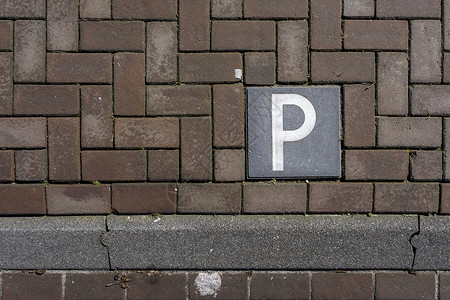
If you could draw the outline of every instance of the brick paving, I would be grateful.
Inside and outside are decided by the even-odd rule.
[[[409,214],[450,215],[450,98],[450,1],[446,0],[38,0],[4,0],[0,5],[0,218],[35,216],[101,215],[202,214]],[[299,86],[337,85],[341,87],[342,176],[337,179],[270,180],[258,182],[246,180],[246,88],[252,86]],[[223,272],[221,289],[217,292],[216,299],[306,298],[421,299],[450,297],[450,275],[444,272],[426,272],[415,276],[399,272],[370,271],[342,273],[328,272],[284,272],[281,265],[278,272]],[[129,289],[120,289],[120,283],[105,289],[107,283],[115,282],[113,273],[53,271],[40,275],[3,270],[0,283],[0,295],[5,299],[26,299],[37,294],[43,299],[107,298],[147,299],[202,298],[195,282],[199,272],[133,274]],[[243,72],[242,78],[235,74],[237,68]]]

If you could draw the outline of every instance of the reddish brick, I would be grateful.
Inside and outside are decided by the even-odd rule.
[[[142,183],[144,184],[113,184],[112,201],[112,205],[114,210],[121,214],[138,213],[138,214],[151,213],[176,213],[177,191],[175,184],[167,184],[161,183],[153,184]]]
[[[375,280],[376,284],[375,291],[375,299],[435,299],[435,272],[416,272],[413,274],[409,274],[405,272],[396,272],[388,273],[383,272],[381,273],[375,273]]]
[[[85,21],[80,23],[80,48],[83,50],[106,51],[104,50],[121,51],[128,51],[130,50],[143,51],[145,46],[145,29],[144,22],[138,21]]]
[[[441,47],[441,25],[440,21],[434,20],[413,20],[411,23],[411,50],[410,81],[413,82],[436,83],[440,83],[441,79],[441,58],[442,54]]]
[[[229,149],[225,149],[221,150],[214,150],[214,175],[215,181],[241,181],[245,180],[245,150],[235,149],[237,150]]]
[[[46,38],[45,34],[46,30],[46,22],[37,20],[17,20],[14,25],[14,78],[15,82],[45,82],[45,72]]]
[[[256,272],[251,276],[250,291],[250,299],[310,299],[310,283],[309,274],[296,272]]]
[[[181,184],[179,187],[178,212],[181,213],[208,213],[231,214],[241,213],[241,186],[238,184]]]
[[[303,82],[307,81],[308,77],[308,25],[307,21],[282,21],[278,23],[278,32],[277,57],[278,65],[277,73],[279,82]]]
[[[29,185],[4,184],[0,186],[0,203],[0,215],[42,215],[46,213],[45,204],[45,194],[44,187],[40,185],[29,184]],[[3,280],[3,294],[5,291],[5,283]],[[4,293],[2,297],[6,297]]]
[[[147,276],[147,274],[131,274],[132,279],[129,285],[131,287],[127,291],[127,299],[130,300],[146,299],[150,300],[157,299],[188,299],[186,286],[187,280],[187,273],[168,273],[164,272],[153,276]]]
[[[82,86],[81,89],[81,148],[111,148],[113,145],[113,120],[112,118],[113,112],[112,91],[111,86],[105,86],[94,85],[90,86]]]
[[[441,202],[440,209],[439,213],[444,214],[450,214],[450,184],[446,183],[448,184],[441,184]]]
[[[49,53],[47,56],[47,82],[66,83],[111,83],[112,79],[112,58],[111,54],[89,53]]]
[[[173,22],[149,22],[147,25],[147,48],[146,53],[147,63],[146,68],[147,82],[156,83],[174,83],[177,78],[177,23]]]
[[[113,17],[117,19],[135,19],[158,20],[176,20],[177,14],[177,0],[143,0],[139,1],[131,0],[113,0],[112,7],[113,13]]]
[[[378,120],[378,145],[382,147],[436,147],[436,148],[441,146],[442,134],[442,123],[441,118],[409,117],[393,117],[389,118],[381,117]]]
[[[110,272],[106,273],[67,273],[65,281],[65,299],[69,300],[78,299],[86,299],[109,300],[121,300],[125,298],[124,296],[125,290],[118,285],[109,286],[108,284],[115,282],[114,277],[115,273]]]
[[[347,150],[345,153],[345,178],[348,180],[406,180],[408,175],[409,159],[407,150]]]
[[[450,104],[448,101],[448,96],[450,92],[450,85],[414,85],[411,90],[411,111],[413,115],[420,115],[424,116],[437,115],[437,116],[444,115],[450,115]]]
[[[0,182],[10,182],[14,181],[14,152],[10,150],[0,150]]]
[[[214,126],[214,147],[244,147],[244,108],[245,102],[243,86],[239,84],[234,85],[215,85],[213,88],[213,104],[214,112],[213,116]]]
[[[378,57],[377,92],[378,108],[378,115],[408,115],[408,62],[406,53],[384,52],[379,52]]]
[[[341,42],[342,38],[341,33],[341,20],[342,0],[311,0],[311,49],[341,49]]]
[[[241,18],[242,16],[242,1],[244,0],[212,0],[211,3],[211,17],[220,19],[221,18]]]
[[[208,0],[179,0],[179,49],[183,51],[194,51],[209,50],[210,44],[210,4]]]
[[[82,158],[82,179],[85,181],[146,181],[146,151],[130,151],[108,150],[106,151],[83,151],[81,156]]]
[[[179,150],[148,150],[148,179],[152,181],[178,181],[179,177]]]
[[[377,4],[376,11],[377,17],[386,17],[409,18],[439,18],[441,14],[440,0],[377,0]]]
[[[337,83],[344,82],[375,82],[375,57],[374,53],[367,52],[363,53],[353,52],[324,52],[320,53],[316,52],[311,54],[311,78],[313,82],[333,82]]]
[[[308,0],[244,0],[244,18],[271,19],[275,19],[298,18],[308,18]]]
[[[95,19],[107,19],[111,18],[111,0],[80,0],[80,18]]]
[[[48,134],[49,172],[49,179],[56,181],[80,181],[80,123],[79,118],[48,118]]]
[[[344,143],[346,147],[370,147],[375,146],[375,111],[374,107],[375,93],[375,89],[373,86],[359,85],[344,85],[344,128],[345,132],[344,139]]]
[[[78,50],[78,37],[79,30],[78,25],[79,21],[78,16],[78,1],[66,0],[47,0],[47,50],[76,51]]]
[[[260,53],[254,52],[250,52],[245,54],[245,83],[251,85],[273,85],[275,82],[276,73],[275,75],[275,68],[276,62],[275,53],[271,52]]]
[[[15,152],[15,157],[16,181],[42,181],[47,179],[47,150],[20,150]]]
[[[243,209],[245,213],[297,213],[306,211],[306,184],[300,183],[296,183],[294,184],[245,184],[243,187],[243,195],[244,199],[243,204],[244,205]],[[281,198],[280,195],[284,195]]]
[[[202,273],[189,273],[189,279],[188,286],[190,299],[247,299],[248,293],[247,279],[247,275],[243,272],[223,272],[219,273],[221,283],[220,288],[215,291],[215,293],[206,295],[200,292],[196,283],[197,277]]]
[[[450,272],[441,272],[439,276],[439,296],[438,294],[439,299],[446,299],[450,298]]]
[[[147,114],[152,116],[159,115],[211,115],[211,94],[210,87],[205,85],[177,85],[173,86],[162,85],[158,86],[147,86]]]
[[[412,180],[419,181],[442,180],[442,151],[421,151],[415,151],[411,152],[411,174]]]
[[[316,213],[349,213],[364,213],[371,212],[372,208],[373,192],[373,187],[372,183],[353,183],[333,182],[325,183],[311,183],[309,189],[309,212]]]
[[[141,116],[145,115],[145,54],[137,53],[119,53],[114,55],[114,115],[137,115]]]
[[[17,115],[44,115],[48,116],[57,115],[79,115],[80,110],[79,103],[79,87],[75,85],[15,85],[14,92],[14,113]]]
[[[242,70],[242,57],[240,53],[183,53],[179,55],[179,65],[180,81],[184,83],[195,82],[205,82],[209,83],[220,82],[236,82],[241,80],[239,79],[235,77],[235,70],[238,69]]]
[[[311,282],[312,288],[312,298],[316,299],[372,299],[374,291],[372,274],[368,273],[336,273],[328,272],[326,273],[313,273]]]
[[[0,53],[0,115],[11,115],[12,111],[13,85],[13,57],[12,53]]]
[[[45,9],[46,5],[44,0],[10,0],[4,2],[0,7],[0,17],[3,18],[44,18],[46,10]]]
[[[390,20],[346,20],[344,24],[345,29],[344,48],[347,49],[364,49],[387,50],[408,50],[408,41],[409,35],[408,22],[406,21]]]
[[[211,118],[188,118],[184,119],[181,119],[181,180],[211,180],[212,176],[212,154],[211,131]]]
[[[0,118],[0,148],[42,148],[46,147],[47,141],[46,118]]]
[[[178,118],[117,118],[115,121],[115,147],[118,148],[175,148],[179,147],[179,123]]]
[[[243,21],[212,21],[212,41],[211,48],[214,50],[275,50],[276,38],[276,24],[272,21],[252,21],[247,20]]]
[[[62,299],[63,294],[62,289],[62,274],[49,274],[37,275],[18,272],[19,273],[5,273],[2,277],[2,287],[3,298],[1,299],[8,300],[35,299],[39,296],[39,299],[55,299],[53,300]]]
[[[439,207],[439,184],[435,183],[375,183],[375,192],[374,211],[381,213],[404,213],[437,212]]]
[[[343,15],[346,17],[373,17],[374,15],[374,0],[344,0],[344,8]]]
[[[83,184],[81,185],[50,185],[46,187],[47,201],[48,214],[53,215],[64,215],[68,214],[73,215],[84,214],[82,215],[93,214],[108,214],[111,212],[110,195],[110,185],[104,185],[97,186],[91,185]]]

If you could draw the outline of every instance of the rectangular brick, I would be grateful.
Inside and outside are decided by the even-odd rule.
[[[145,54],[141,53],[118,53],[114,55],[114,115],[137,115],[141,116],[145,115]]]
[[[0,53],[0,115],[11,115],[12,113],[13,86],[13,57],[12,53]]]
[[[96,85],[86,86],[81,86],[81,148],[111,148],[113,145],[113,113],[112,90],[111,86],[102,86]]]
[[[302,213],[306,211],[306,199],[307,197],[306,184],[302,183],[288,184],[250,184],[243,184],[243,211],[246,213]],[[280,195],[284,195],[281,198]]]
[[[411,23],[411,65],[410,80],[411,82],[436,83],[440,83],[441,79],[441,22],[436,20],[413,20]]]
[[[438,212],[439,204],[439,184],[435,183],[375,183],[375,192],[374,211],[380,213],[401,213]]]
[[[229,214],[233,214],[240,213],[241,209],[241,185],[237,184],[179,184],[178,213],[206,213]]]
[[[410,153],[411,161],[411,180],[418,181],[430,181],[435,180],[440,181],[442,178],[442,151],[432,151],[418,150]]]
[[[39,184],[18,185],[16,184],[2,184],[0,187],[0,204],[0,215],[42,215],[46,213],[45,204],[45,194],[44,187]],[[3,297],[5,297],[5,283],[3,280]]]
[[[217,299],[247,299],[248,293],[248,277],[246,273],[242,271],[238,272],[232,272],[229,271],[225,272],[220,272],[219,275],[221,284],[220,288],[216,290],[213,298],[213,295],[205,296],[199,288],[199,282],[202,282],[201,279],[205,273],[189,273],[189,279],[188,286],[190,299],[215,299],[217,296]]]
[[[308,25],[307,21],[282,21],[278,23],[278,33],[277,40],[278,38],[277,51],[277,81],[285,83],[290,82],[305,82],[308,78],[308,65],[309,61],[308,56]]]
[[[177,193],[176,184],[156,183],[140,183],[138,184],[113,184],[112,201],[112,207],[117,213],[124,214],[132,214],[136,213],[140,214],[149,213],[176,213]]]
[[[217,181],[222,182],[245,181],[245,150],[241,149],[218,149],[214,151],[214,180]]]
[[[378,107],[377,111],[379,115],[408,115],[408,62],[406,53],[384,52],[379,52],[378,57],[377,92]]]
[[[375,0],[344,0],[343,16],[348,17],[373,17],[374,15],[375,4]]]
[[[111,83],[112,79],[112,58],[111,54],[101,53],[47,53],[47,82],[58,83]]]
[[[0,182],[10,182],[14,181],[14,151],[10,150],[0,150]]]
[[[181,119],[181,180],[212,180],[212,160],[211,121],[209,117],[204,117],[202,118],[191,118]]]
[[[3,18],[44,18],[46,11],[46,4],[45,0],[9,0],[4,2],[0,8],[0,17]]]
[[[46,30],[46,22],[38,20],[17,20],[14,25],[14,78],[15,82],[44,82],[45,80]]]
[[[373,277],[371,273],[345,273],[327,272],[325,273],[313,273],[312,275],[311,286],[312,298],[315,299],[372,299],[374,291]]]
[[[405,150],[347,150],[345,153],[345,179],[350,180],[406,180],[408,175],[409,161],[409,153]]]
[[[442,123],[441,118],[409,117],[380,117],[378,120],[378,145],[382,147],[404,147],[408,148],[413,147],[440,147],[442,140]]]
[[[377,17],[385,17],[408,18],[439,18],[441,15],[441,0],[377,0],[376,13]]]
[[[84,50],[105,51],[131,51],[129,50],[143,51],[145,46],[145,23],[141,21],[82,21],[80,24],[80,49]]]
[[[82,179],[85,181],[146,181],[146,151],[140,151],[108,150],[102,151],[84,151],[81,153],[82,163]]]
[[[214,130],[214,147],[244,147],[244,110],[245,104],[244,89],[241,84],[235,84],[233,85],[213,85],[213,106],[214,110],[213,114]]]
[[[144,0],[140,1],[130,0],[113,0],[112,5],[113,17],[116,19],[134,19],[157,20],[176,20],[177,16],[177,0]]]
[[[443,62],[443,75],[442,73],[443,78],[443,82],[446,83],[450,83],[450,53],[443,53],[444,57]]]
[[[183,51],[196,51],[209,50],[210,46],[210,4],[208,0],[179,0],[179,49]]]
[[[93,19],[111,19],[111,0],[80,0],[80,6],[79,4],[80,14],[80,18]]]
[[[312,49],[341,49],[341,42],[342,38],[341,33],[341,22],[342,0],[311,0],[311,40],[310,44]]]
[[[115,148],[179,148],[179,122],[178,118],[117,118],[115,121]]]
[[[308,273],[304,272],[256,272],[251,276],[250,289],[250,299],[305,299],[310,299],[310,277]]]
[[[373,189],[373,183],[353,183],[333,182],[325,183],[311,183],[309,186],[309,206],[308,211],[312,213],[367,213],[372,211]]]
[[[9,20],[0,20],[0,50],[13,50],[13,22]]]
[[[375,273],[375,280],[376,284],[375,291],[375,299],[435,299],[435,292],[436,280],[434,272],[414,272],[414,274],[409,274],[405,272],[395,272],[389,273],[385,272]]]
[[[260,21],[247,20],[243,21],[212,21],[212,41],[211,46],[212,50],[275,50],[276,38],[276,23],[272,21]]]
[[[0,118],[0,148],[45,148],[47,144],[47,133],[46,118]]]
[[[176,85],[174,86],[161,85],[157,86],[147,86],[147,114],[152,116],[159,115],[211,115],[211,94],[210,87],[205,85]]]
[[[298,18],[308,18],[308,0],[244,0],[244,18],[269,19],[275,19]]]
[[[444,178],[446,181],[450,180],[450,119],[445,117],[444,122],[444,129],[443,127],[444,135],[443,147],[444,151]]]
[[[80,123],[79,118],[48,118],[48,134],[49,172],[49,179],[56,181],[80,181]]]
[[[210,83],[233,82],[237,82],[241,79],[235,77],[235,70],[238,69],[242,70],[242,57],[240,53],[181,53],[179,56],[179,65],[180,81],[184,83],[189,83],[191,82],[196,83],[201,82]]]
[[[439,299],[443,299],[450,298],[450,272],[440,272],[439,277],[439,296],[438,294]]]
[[[448,100],[448,96],[450,92],[450,85],[413,85],[411,91],[411,113],[414,115],[431,116],[429,115],[437,116],[446,115],[450,115],[450,104]]]
[[[214,18],[220,19],[221,18],[227,19],[241,18],[242,16],[242,7],[243,9],[242,2],[244,0],[212,0],[211,3],[211,17]]]
[[[116,300],[120,300],[124,299],[125,289],[122,289],[119,284],[111,286],[107,285],[116,281],[114,279],[116,273],[112,272],[96,273],[98,272],[92,272],[88,273],[66,273],[65,286],[65,299],[69,300],[78,299]]]
[[[450,0],[445,0],[441,3],[443,3],[443,10],[442,21],[444,25],[443,27],[444,33],[443,31],[444,44],[444,46],[443,44],[445,50],[450,50]]]
[[[151,299],[188,299],[186,286],[187,280],[187,275],[185,272],[175,273],[165,273],[159,273],[153,276],[149,276],[146,274],[131,274],[133,284],[133,288],[127,289],[128,293],[127,294],[128,300]]]
[[[15,159],[16,181],[43,181],[48,178],[47,173],[48,166],[47,157],[47,150],[43,149],[44,150],[23,150],[15,151]]]
[[[337,83],[354,82],[375,82],[375,53],[367,52],[359,53],[361,52],[313,52],[311,55],[311,78],[313,82],[333,82]]]
[[[178,30],[177,23],[173,22],[148,22],[147,27],[146,70],[146,80],[150,83],[172,83],[176,82],[177,76],[177,36]]]
[[[79,100],[79,87],[75,85],[15,85],[14,94],[14,113],[17,115],[44,115],[48,116],[57,115],[79,115],[80,111]]]
[[[179,177],[179,150],[148,150],[148,179],[151,181],[178,181]]]
[[[17,299],[32,299],[38,297],[42,299],[62,299],[62,274],[46,274],[40,275],[19,272],[15,273],[6,273],[2,275],[3,296],[2,294],[4,300]]]
[[[373,86],[359,85],[344,85],[344,143],[346,147],[370,147],[375,146],[375,110],[374,106],[375,94],[375,89]]]
[[[346,20],[344,23],[344,31],[345,35],[344,40],[344,49],[358,49],[391,50],[408,50],[408,41],[409,35],[408,22],[406,21],[392,20]]]
[[[245,68],[244,72],[245,74],[245,84],[250,85],[271,85],[275,84],[276,78],[276,58],[274,52],[249,52],[244,54]]]
[[[446,183],[447,184],[443,183],[442,185],[441,183],[441,200],[440,209],[439,213],[444,214],[450,214],[450,184]]]
[[[79,26],[78,28],[79,21],[78,16],[79,15],[78,8],[78,1],[68,0],[47,0],[47,50],[59,51],[78,51]]]
[[[50,185],[46,187],[48,215],[76,215],[81,214],[85,215],[94,214],[108,214],[111,212],[110,193],[110,186],[105,184],[97,186],[86,184],[79,185]]]

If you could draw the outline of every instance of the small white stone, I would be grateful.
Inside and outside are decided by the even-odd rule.
[[[235,78],[238,79],[242,79],[242,70],[240,69],[235,69]]]
[[[221,286],[221,278],[218,272],[214,272],[216,273],[199,273],[194,283],[197,290],[200,294],[202,296],[212,295],[217,296],[217,292]]]

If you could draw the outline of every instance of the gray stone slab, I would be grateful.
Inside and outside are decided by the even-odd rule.
[[[106,230],[105,217],[90,216],[86,217],[31,217],[9,218],[0,218],[0,269],[36,269],[40,268],[53,269],[109,269],[107,248],[101,244],[101,236]]]
[[[415,261],[414,265],[414,269],[419,270],[450,270],[450,216],[420,216],[420,233],[412,238],[412,244],[417,248]]]
[[[417,217],[410,216],[316,216],[209,216],[177,215],[160,217],[142,216],[108,216],[107,220],[109,232],[102,237],[103,243],[109,247],[111,264],[113,269],[284,269],[408,269],[412,266],[413,252],[409,240],[411,235],[417,231]]]

